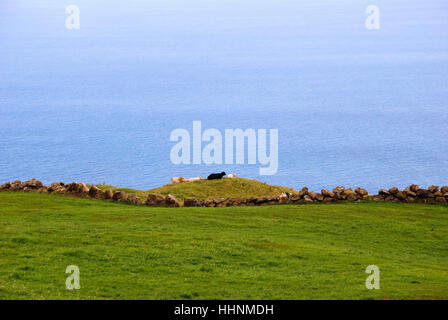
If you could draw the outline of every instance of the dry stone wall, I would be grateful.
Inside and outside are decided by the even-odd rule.
[[[284,193],[279,195],[247,198],[222,198],[218,197],[210,199],[185,198],[183,205],[174,195],[149,194],[145,200],[134,194],[128,194],[124,191],[108,189],[104,191],[95,186],[88,187],[85,183],[74,182],[69,184],[55,182],[47,186],[34,178],[24,182],[20,181],[6,182],[0,186],[0,191],[15,191],[65,194],[70,196],[109,200],[128,204],[164,207],[221,207],[275,205],[280,204],[321,203],[330,203],[344,201],[356,202],[369,200],[374,201],[400,202],[407,203],[431,203],[448,204],[448,186],[439,187],[433,185],[426,189],[420,188],[416,183],[400,191],[397,187],[386,189],[380,189],[376,195],[369,194],[365,189],[359,187],[355,189],[340,186],[330,190],[322,189],[320,193],[309,191],[306,186],[296,193]]]

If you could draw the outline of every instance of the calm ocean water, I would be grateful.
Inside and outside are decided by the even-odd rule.
[[[381,11],[381,30],[367,30],[364,25],[368,0],[316,1],[204,1],[100,1],[72,0],[68,1],[2,0],[0,4],[0,181],[37,177],[47,183],[58,181],[80,181],[146,189],[168,183],[171,176],[193,177],[223,170],[270,183],[299,188],[306,185],[315,190],[339,185],[362,186],[373,192],[381,187],[448,183],[448,2],[444,0],[417,1],[413,0],[375,1]],[[204,129],[249,128],[279,129],[279,169],[275,176],[258,176],[259,165],[208,166],[204,165],[176,166],[170,162],[170,134],[173,129],[184,128],[191,132],[193,120],[201,120]],[[81,30],[65,29],[65,6],[77,4],[81,11]]]

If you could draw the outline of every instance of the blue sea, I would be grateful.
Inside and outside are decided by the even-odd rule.
[[[103,183],[124,187],[147,189],[169,183],[172,176],[191,177],[224,171],[274,184],[317,190],[339,186],[363,186],[372,193],[383,187],[403,187],[415,182],[423,186],[448,184],[448,2],[444,0],[324,0],[311,1],[277,0],[189,0],[122,1],[114,0],[1,0],[0,5],[0,181],[37,178],[48,184],[53,181]],[[279,129],[278,173],[268,176],[259,176],[260,165],[176,165],[170,161],[170,151],[175,143],[170,141],[170,133],[178,127],[191,131],[194,120],[201,121],[203,129]],[[371,31],[365,27],[367,5],[376,4],[380,10],[380,29]],[[80,10],[80,29],[66,29],[67,5],[77,5]]]

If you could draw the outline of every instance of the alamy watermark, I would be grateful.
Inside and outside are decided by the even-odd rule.
[[[192,134],[186,129],[179,128],[172,131],[170,137],[170,141],[177,142],[172,148],[170,154],[170,159],[173,164],[183,164],[187,165],[192,164],[204,164],[208,165],[215,164],[224,164],[228,165],[237,164],[245,164],[246,142],[247,140],[247,164],[252,165],[259,164],[263,166],[259,168],[259,175],[273,175],[277,173],[278,169],[278,129],[269,129],[269,155],[267,148],[267,129],[225,129],[224,134],[224,144],[223,141],[223,135],[219,130],[211,128],[202,132],[202,125],[201,121],[193,121]],[[208,142],[203,149],[202,142]]]
[[[369,30],[376,30],[380,29],[380,10],[378,6],[374,5],[370,5],[366,7],[366,12],[368,15],[367,19],[365,21],[365,27]]]
[[[366,268],[365,273],[370,274],[367,278],[365,284],[367,289],[371,290],[374,289],[380,289],[380,269],[375,265],[370,265]]]
[[[65,273],[70,274],[66,279],[66,287],[69,291],[74,289],[79,290],[80,288],[80,271],[78,266],[74,265],[67,266]]]
[[[65,21],[65,25],[67,29],[71,30],[76,29],[74,30],[79,30],[80,28],[80,10],[78,6],[74,5],[70,5],[66,7],[65,12],[68,16]]]

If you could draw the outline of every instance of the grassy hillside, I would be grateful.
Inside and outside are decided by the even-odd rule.
[[[241,178],[234,178],[232,179],[227,178],[220,180],[207,180],[205,179],[188,183],[174,184],[170,184],[157,188],[145,191],[114,187],[106,185],[96,185],[103,190],[111,189],[114,190],[122,190],[130,193],[134,193],[141,197],[144,201],[149,193],[154,193],[166,195],[171,193],[180,200],[182,200],[187,197],[193,197],[201,199],[208,199],[217,197],[228,198],[240,198],[256,196],[265,196],[278,195],[284,192],[298,192],[293,189],[286,187],[271,185],[256,180]]]
[[[271,207],[181,208],[176,209],[141,207],[98,200],[72,198],[48,194],[1,192],[0,200],[0,299],[244,299],[397,299],[404,298],[421,299],[448,298],[448,210],[446,206],[386,203],[346,203],[326,205],[287,205]],[[80,268],[81,290],[68,291],[65,287],[66,267],[73,264]],[[381,267],[381,290],[367,290],[365,268],[372,264]]]

